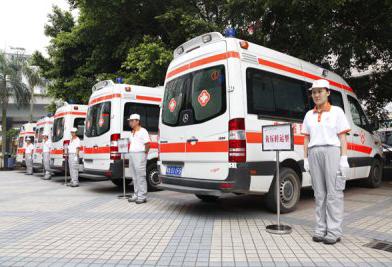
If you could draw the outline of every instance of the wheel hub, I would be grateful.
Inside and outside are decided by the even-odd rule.
[[[281,182],[280,191],[281,195],[281,199],[283,203],[288,203],[293,199],[294,195],[294,186],[291,180],[289,179],[285,179]]]

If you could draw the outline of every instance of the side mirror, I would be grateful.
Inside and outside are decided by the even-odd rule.
[[[379,129],[380,125],[379,126],[379,121],[377,117],[372,117],[371,120],[371,127],[372,131],[375,131]]]

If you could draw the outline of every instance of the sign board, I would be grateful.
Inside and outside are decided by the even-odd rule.
[[[124,153],[128,153],[129,151],[129,139],[127,138],[123,138],[118,140],[118,152],[124,154]]]
[[[291,123],[287,124],[283,124],[269,125],[262,126],[262,151],[291,151],[294,149],[293,134],[293,129]]]

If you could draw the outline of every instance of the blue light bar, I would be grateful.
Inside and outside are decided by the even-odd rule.
[[[225,37],[235,37],[236,31],[234,28],[226,28],[225,31]]]
[[[116,78],[116,83],[121,84],[123,81],[121,77],[117,77],[119,78]]]

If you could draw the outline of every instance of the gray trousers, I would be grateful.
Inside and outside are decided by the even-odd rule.
[[[74,152],[73,154],[69,154],[68,162],[70,171],[71,181],[72,183],[76,183],[80,182],[78,180],[79,164],[79,161],[77,156]]]
[[[309,164],[313,190],[316,202],[316,223],[315,234],[319,236],[327,236],[335,238],[341,237],[342,233],[342,229],[341,225],[343,220],[344,210],[343,196],[343,191],[345,187],[345,179],[338,176],[340,157],[340,148],[333,146],[317,146],[309,149]]]
[[[52,175],[53,174],[49,171],[50,167],[50,153],[48,152],[44,152],[43,155],[43,162],[45,174],[44,178],[50,178]]]
[[[27,169],[27,173],[29,174],[33,174],[33,155],[29,153],[30,154],[25,154],[25,161]]]
[[[146,171],[147,157],[145,152],[132,152],[130,153],[129,154],[129,166],[130,170],[133,180],[134,188],[134,192],[138,199],[142,200],[146,199],[147,188],[146,175]]]

